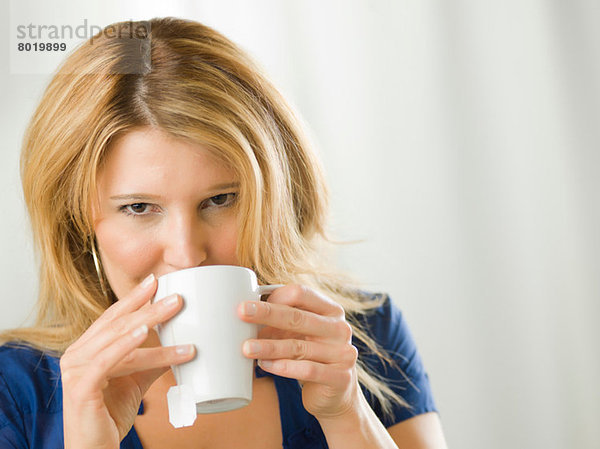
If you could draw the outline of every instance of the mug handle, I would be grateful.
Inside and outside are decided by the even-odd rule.
[[[273,284],[275,285],[270,285],[258,286],[257,292],[259,296],[265,295],[271,293],[278,288],[283,287],[285,286],[281,284]]]

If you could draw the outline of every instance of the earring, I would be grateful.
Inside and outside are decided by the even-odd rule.
[[[105,298],[108,298],[108,296],[103,277],[101,272],[100,261],[97,255],[95,247],[95,238],[92,236],[90,245],[91,247],[91,251],[95,267],[99,281],[102,292]]]

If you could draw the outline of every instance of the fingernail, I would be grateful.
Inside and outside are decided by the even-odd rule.
[[[135,340],[136,339],[139,337],[148,333],[148,326],[145,324],[136,329],[132,332],[132,336]]]
[[[243,349],[245,353],[249,355],[254,354],[255,354],[261,351],[261,347],[260,343],[252,341],[246,341],[245,343],[244,341]]]
[[[173,294],[162,300],[161,302],[163,306],[168,308],[174,305],[178,302],[178,298],[177,294]]]
[[[251,302],[248,302],[244,304],[244,314],[247,316],[252,316],[256,315],[257,308],[255,303]]]
[[[142,281],[141,286],[142,288],[146,288],[150,286],[153,282],[155,278],[154,274],[152,273],[149,275]]]
[[[186,355],[192,353],[194,346],[191,344],[185,344],[187,345],[182,345],[176,346],[176,353],[179,355]]]

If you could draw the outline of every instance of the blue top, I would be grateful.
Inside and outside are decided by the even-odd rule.
[[[0,346],[0,449],[52,449],[63,447],[62,396],[59,362],[57,358],[30,348],[9,346]],[[420,414],[436,410],[428,378],[412,337],[401,313],[386,296],[385,303],[368,315],[363,316],[361,320],[369,329],[372,337],[392,355],[400,370],[385,365],[357,341],[353,341],[359,352],[359,356],[379,374],[389,379],[388,385],[397,392],[410,404],[411,408],[394,406],[392,419],[384,418],[380,408],[366,390],[365,396],[386,427]],[[300,387],[297,380],[270,375],[257,367],[256,376],[272,376],[278,393],[284,449],[324,449],[328,447],[318,421],[303,408]],[[143,449],[133,426],[120,445],[120,449]],[[144,413],[142,403],[139,413]]]

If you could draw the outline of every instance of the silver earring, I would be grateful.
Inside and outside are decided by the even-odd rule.
[[[99,281],[102,292],[106,299],[108,296],[103,277],[101,271],[100,262],[96,252],[95,245],[95,238],[91,237],[91,251],[95,267]]]

